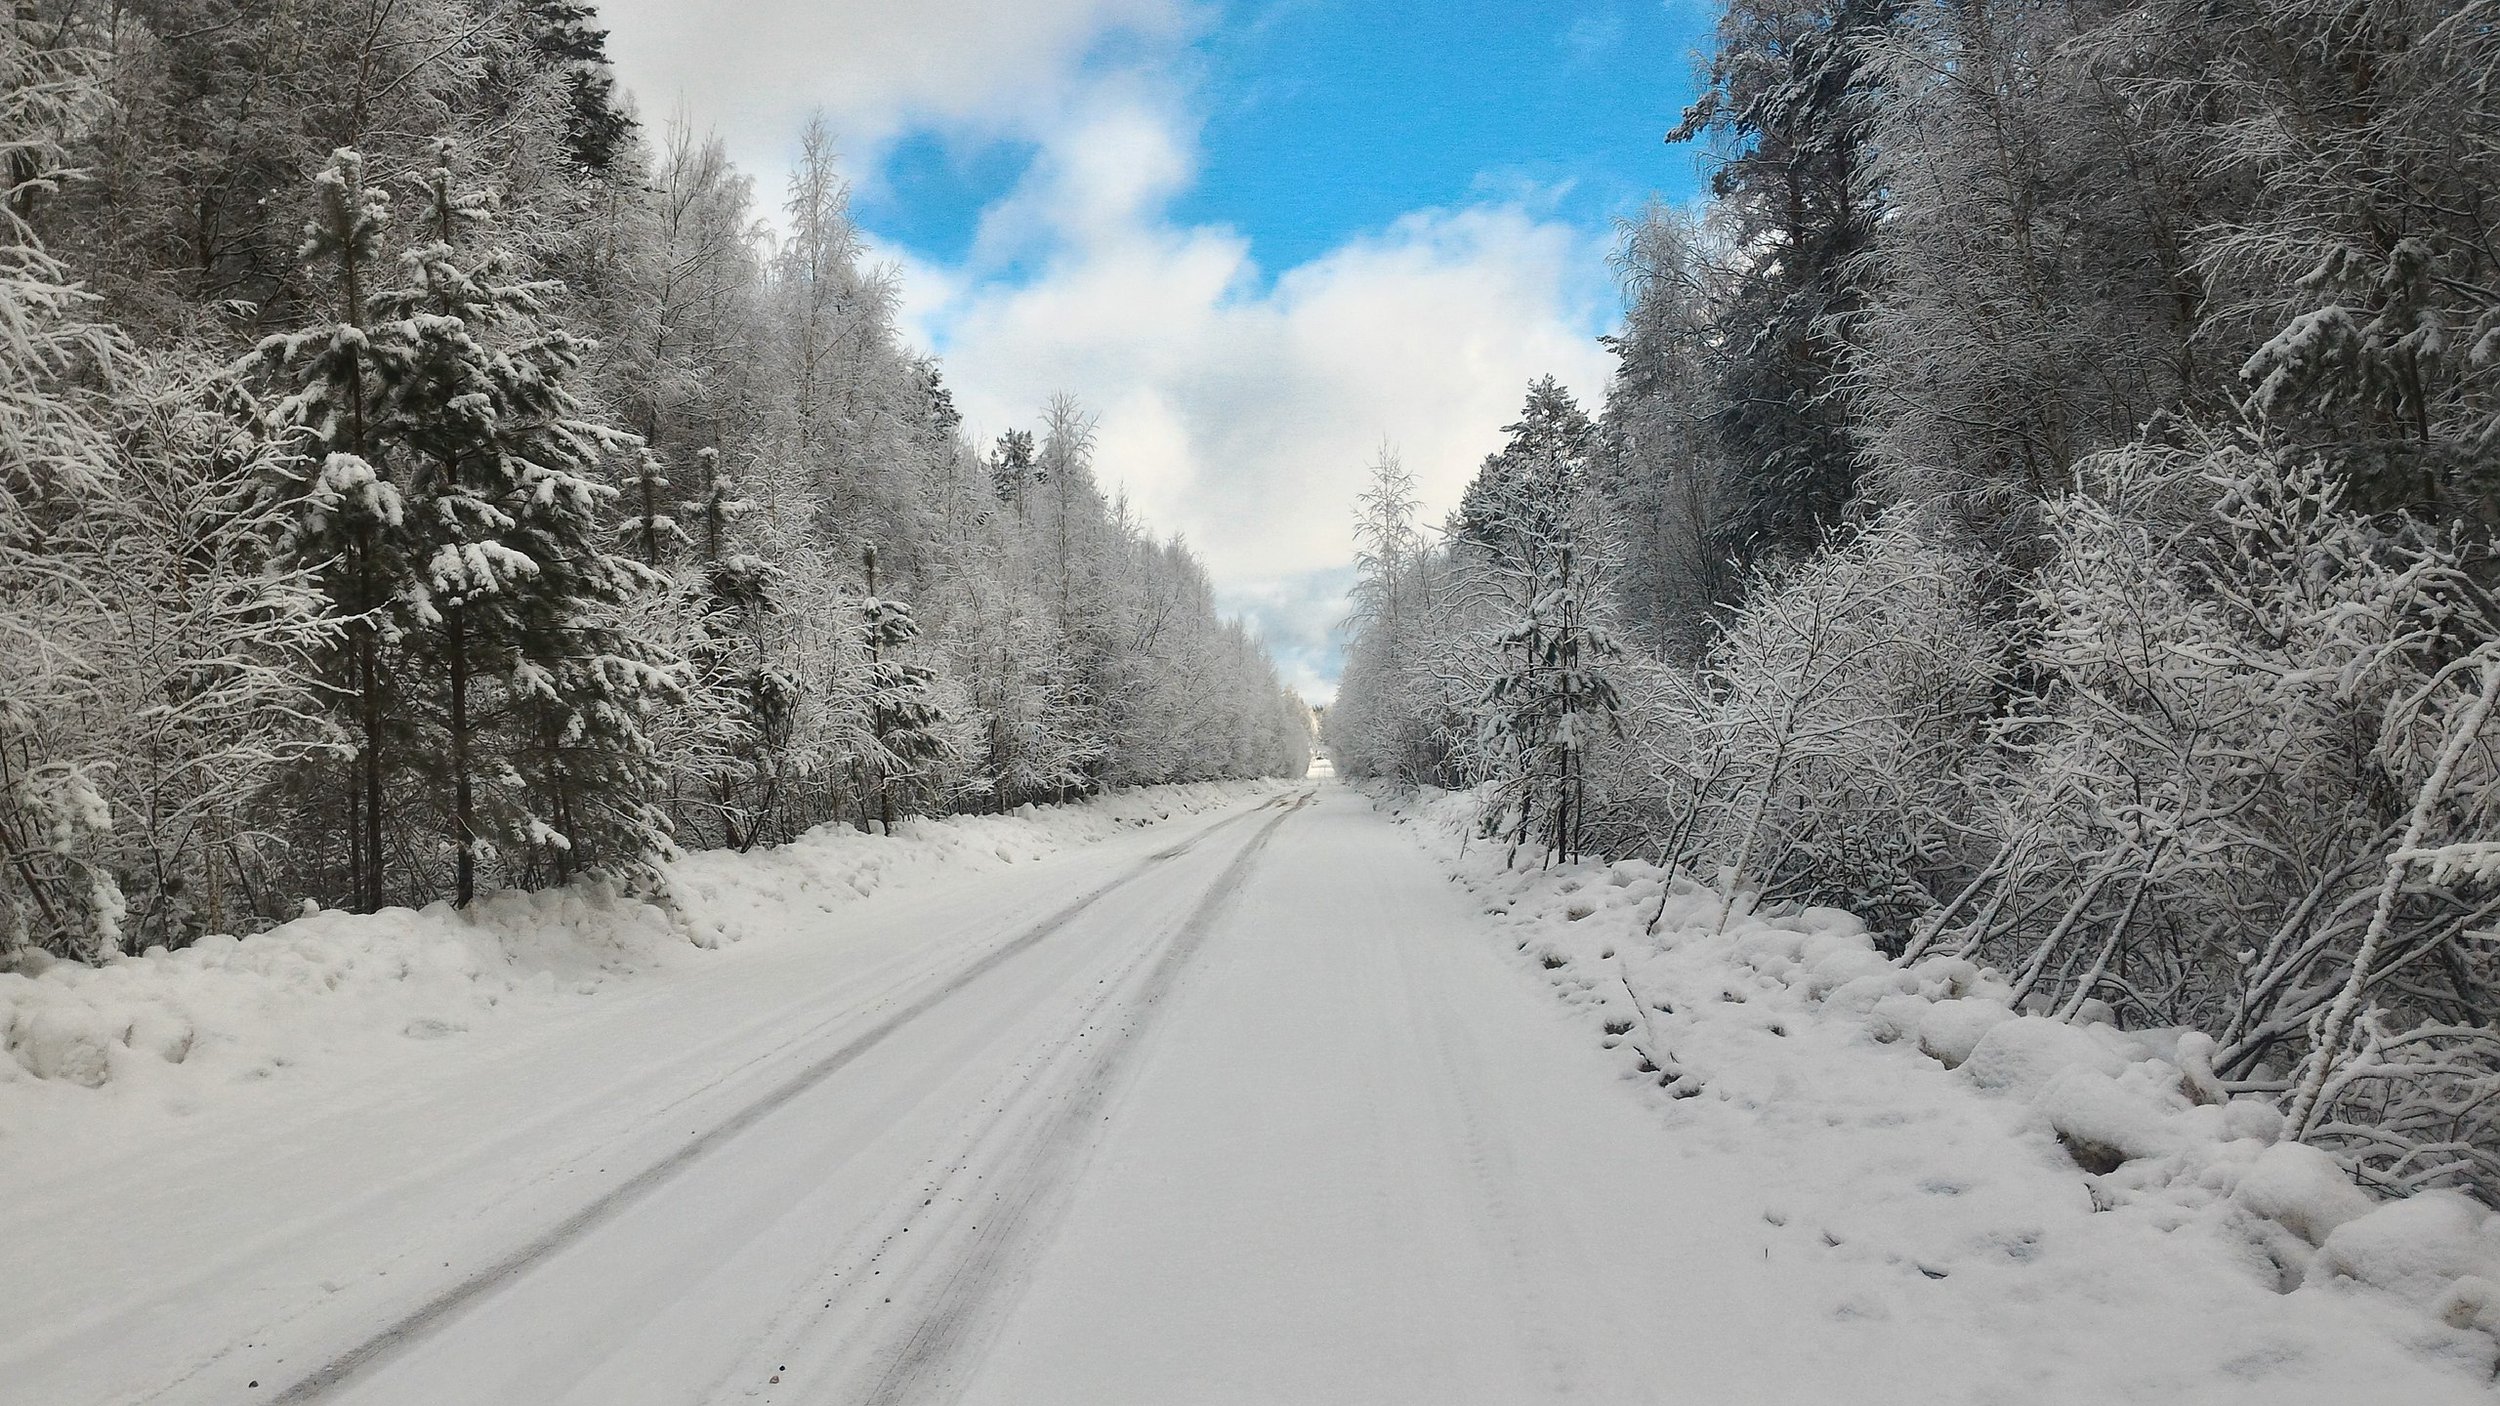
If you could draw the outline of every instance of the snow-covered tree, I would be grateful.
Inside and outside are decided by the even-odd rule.
[[[394,607],[415,581],[402,487],[388,459],[382,431],[390,399],[412,372],[413,352],[400,334],[375,327],[369,301],[391,215],[389,193],[368,183],[361,154],[341,148],[316,177],[317,211],[307,225],[301,251],[306,263],[335,269],[335,314],[300,331],[271,335],[254,350],[247,368],[283,392],[263,413],[264,427],[294,457],[286,494],[298,506],[281,545],[282,561],[315,575],[339,629],[320,666],[355,735],[353,782],[342,817],[344,867],[353,903],[369,912],[386,903],[384,837],[388,807],[387,782],[410,738],[391,666],[400,628]]]
[[[867,593],[861,604],[868,658],[861,687],[874,746],[861,755],[863,812],[873,810],[879,832],[891,832],[898,795],[925,805],[937,779],[951,749],[943,707],[938,703],[935,671],[911,661],[906,653],[920,638],[920,627],[907,603],[878,596],[877,555],[872,545],[864,553]]]
[[[2155,413],[2174,413],[2212,393],[2215,367],[2199,364],[2206,303],[2188,248],[2203,188],[2189,155],[2165,148],[2116,96],[2086,37],[2115,7],[2062,0],[1913,4],[1865,51],[1881,97],[1872,115],[1869,182],[1884,191],[1885,209],[1859,261],[1873,292],[1850,325],[1852,352],[1844,377],[1870,487],[1885,500],[1921,502],[1965,534],[2019,560],[2035,554],[2043,526],[2039,503],[2062,488],[2077,458],[2127,442]]]
[[[1477,702],[1478,742],[1495,789],[1486,824],[1515,848],[1533,842],[1547,857],[1576,858],[1584,817],[1585,757],[1596,730],[1612,725],[1617,698],[1604,666],[1618,651],[1604,625],[1604,559],[1595,546],[1588,462],[1597,430],[1561,386],[1548,377],[1531,386],[1521,419],[1507,428],[1507,445],[1487,459],[1462,499],[1457,522],[1462,568],[1491,584],[1507,608],[1493,651],[1498,661]]]
[[[1615,556],[1613,603],[1628,638],[1650,654],[1689,663],[1704,653],[1721,612],[1737,602],[1741,580],[1733,538],[1743,499],[1721,441],[1713,375],[1724,341],[1716,329],[1731,283],[1726,258],[1711,247],[1709,232],[1687,215],[1656,205],[1625,227],[1615,260],[1628,301],[1623,328],[1608,340],[1617,362],[1590,467]]]
[[[767,238],[721,145],[675,122],[648,149],[613,88],[595,15],[569,0],[314,0],[270,10],[174,0],[111,12],[76,5],[0,18],[0,160],[8,220],[0,246],[0,636],[0,910],[9,941],[87,957],[290,915],[307,899],[368,909],[635,865],[670,842],[756,846],[832,821],[881,825],[927,811],[1022,804],[1140,782],[1300,771],[1308,755],[1265,650],[1219,611],[1203,568],[1094,480],[1090,416],[1067,397],[1044,408],[1004,483],[969,441],[937,366],[901,341],[893,273],[867,264],[823,123],[805,132],[783,239]]]
[[[1733,512],[1721,530],[1723,548],[1748,561],[1767,554],[1809,551],[1856,494],[1859,449],[1838,385],[1846,363],[1846,325],[1865,308],[1867,277],[1859,257],[1879,222],[1880,191],[1867,172],[1881,73],[1868,62],[1868,48],[1898,22],[1898,0],[1735,0],[1721,16],[1706,88],[1668,139],[1714,142],[1713,209],[1739,259],[1717,321],[1723,344],[1713,411],[1733,478]]]
[[[102,787],[113,758],[84,753],[65,732],[62,712],[91,669],[82,646],[102,633],[101,563],[55,547],[54,525],[113,488],[110,441],[78,388],[84,372],[120,350],[111,331],[82,317],[89,298],[37,239],[27,216],[65,177],[58,127],[93,98],[92,56],[40,52],[14,19],[0,34],[0,157],[0,390],[0,617],[0,863],[0,944],[12,950],[31,941],[84,953],[119,950],[125,901],[92,848],[113,825]]]
[[[215,407],[228,390],[199,356],[179,348],[140,349],[89,316],[96,301],[36,237],[28,216],[68,178],[58,137],[94,108],[93,54],[36,51],[12,22],[0,36],[0,164],[8,183],[0,192],[0,950],[35,943],[67,956],[101,957],[137,943],[183,944],[207,925],[236,925],[265,910],[262,840],[249,804],[274,775],[323,751],[331,738],[315,713],[305,653],[324,633],[307,579],[270,561],[283,506],[264,491],[270,463]]]
[[[585,868],[635,864],[668,848],[665,823],[653,804],[660,788],[641,718],[646,707],[679,695],[681,664],[641,640],[621,612],[664,584],[656,570],[606,550],[603,517],[616,494],[597,480],[607,455],[632,451],[630,436],[582,419],[566,381],[583,363],[585,344],[549,317],[546,287],[514,277],[508,254],[480,243],[494,220],[491,194],[460,185],[447,140],[425,178],[424,241],[401,256],[408,285],[379,294],[374,305],[408,349],[409,372],[395,389],[384,431],[409,468],[403,510],[418,577],[405,599],[404,651],[414,666],[439,681],[439,764],[444,774],[455,902],[471,901],[481,858],[510,878],[561,878]],[[673,523],[650,521],[642,533],[654,557]]]

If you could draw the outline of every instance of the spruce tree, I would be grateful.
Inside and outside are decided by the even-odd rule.
[[[381,908],[387,894],[382,849],[387,781],[406,734],[395,665],[412,571],[402,488],[393,475],[386,430],[391,402],[413,372],[414,354],[400,325],[371,326],[366,287],[391,217],[388,193],[367,183],[361,154],[342,147],[314,180],[315,202],[299,255],[308,265],[332,267],[337,280],[334,318],[262,340],[241,369],[289,388],[264,415],[264,429],[293,452],[293,469],[279,492],[297,507],[282,544],[281,562],[314,573],[340,626],[335,647],[323,651],[317,667],[341,704],[354,743],[355,779],[348,805],[346,859],[353,904],[364,912]]]
[[[561,71],[568,101],[563,133],[567,154],[585,172],[606,173],[616,168],[621,158],[630,155],[637,123],[620,100],[606,47],[608,36],[594,7],[576,0],[521,0],[517,18],[529,50],[538,60]]]
[[[1014,504],[1019,523],[1026,520],[1028,513],[1028,495],[1037,482],[1034,437],[1029,431],[1011,429],[1003,433],[997,441],[991,472],[993,488],[1001,502]]]
[[[1879,221],[1880,199],[1867,178],[1879,83],[1864,49],[1898,23],[1899,0],[1737,0],[1722,17],[1707,91],[1686,111],[1670,142],[1714,134],[1721,143],[1712,190],[1744,262],[1719,318],[1721,362],[1716,429],[1738,475],[1736,511],[1721,531],[1723,549],[1740,559],[1812,551],[1856,495],[1859,449],[1840,396],[1848,323],[1866,310],[1872,276],[1861,257]]]
[[[691,707],[708,715],[720,746],[698,783],[703,805],[719,826],[721,843],[744,850],[763,836],[775,801],[773,753],[789,731],[793,687],[768,665],[763,642],[764,619],[776,610],[777,571],[765,558],[740,549],[736,525],[754,509],[735,479],[722,469],[718,450],[707,446],[695,455],[703,478],[700,492],[679,505],[694,578],[685,584],[702,595],[702,640],[689,652]]]
[[[1501,663],[1477,705],[1478,742],[1489,756],[1499,801],[1488,813],[1488,821],[1514,847],[1534,841],[1550,856],[1568,861],[1579,853],[1585,794],[1585,754],[1596,726],[1614,726],[1617,693],[1600,666],[1619,652],[1598,620],[1601,598],[1594,556],[1583,543],[1591,537],[1588,459],[1597,442],[1596,429],[1567,392],[1548,376],[1535,384],[1503,450],[1489,457],[1461,501],[1458,538],[1479,550],[1483,564],[1510,598],[1510,623],[1495,643]]]
[[[475,897],[477,860],[494,855],[511,878],[565,877],[589,865],[633,864],[668,848],[659,772],[641,721],[647,705],[682,695],[682,666],[627,628],[623,609],[665,582],[655,570],[603,549],[602,517],[617,491],[596,481],[604,455],[638,447],[630,435],[584,420],[565,380],[579,369],[590,345],[557,324],[547,310],[548,286],[515,278],[508,255],[473,247],[494,221],[490,195],[457,187],[447,139],[427,177],[426,242],[402,255],[410,283],[377,299],[413,349],[412,371],[394,399],[391,429],[419,466],[407,516],[421,575],[410,598],[411,648],[438,706],[440,786],[447,787],[457,903]]]
[[[950,750],[941,729],[945,717],[934,696],[935,672],[895,656],[919,637],[920,628],[908,604],[877,595],[878,554],[872,545],[863,553],[869,595],[862,603],[869,657],[863,692],[875,746],[865,761],[865,797],[873,796],[881,830],[891,833],[896,790],[911,781]]]
[[[645,566],[656,570],[689,540],[667,508],[666,498],[670,485],[663,457],[646,443],[639,451],[635,469],[627,481],[625,498],[628,514],[621,527],[620,539]]]

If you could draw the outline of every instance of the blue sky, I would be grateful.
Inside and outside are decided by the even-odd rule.
[[[1710,15],[1704,7],[1633,0],[1579,4],[1503,4],[1474,0],[1435,6],[1284,1],[1226,6],[1179,58],[1200,123],[1197,179],[1171,209],[1180,221],[1229,224],[1247,233],[1263,266],[1285,268],[1319,256],[1355,232],[1383,227],[1407,211],[1530,192],[1551,202],[1556,216],[1601,228],[1654,193],[1684,198],[1698,186],[1692,152],[1662,145],[1690,95],[1690,52],[1706,39]],[[860,213],[881,235],[932,260],[959,261],[969,254],[981,212],[1010,191],[1037,151],[1035,143],[921,127],[885,151],[880,181]],[[1120,41],[1093,62],[1116,69]]]
[[[607,0],[619,71],[653,120],[675,112],[721,133],[768,203],[777,203],[792,135],[809,110],[823,109],[839,133],[862,227],[904,277],[908,332],[941,355],[974,427],[987,433],[1030,421],[1052,391],[1072,391],[1101,415],[1101,474],[1206,557],[1226,604],[1255,618],[1297,683],[1316,697],[1332,691],[1352,496],[1379,445],[1397,446],[1437,509],[1454,499],[1534,375],[1552,373],[1594,400],[1607,370],[1596,340],[1620,310],[1604,262],[1614,222],[1654,195],[1689,201],[1702,180],[1693,152],[1661,143],[1693,89],[1693,58],[1716,14],[1707,3],[1593,0],[1578,4],[1188,3],[1184,0],[750,0],[706,7],[681,0]]]

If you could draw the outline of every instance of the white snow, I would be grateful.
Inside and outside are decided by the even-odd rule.
[[[1994,1024],[1979,1037],[1960,1064],[1961,1072],[1981,1088],[2005,1090],[2013,1095],[2036,1098],[2063,1074],[2078,1070],[2094,1072],[2108,1079],[2123,1074],[2128,1064],[2123,1054],[2085,1028],[2039,1017],[2010,1017]]]
[[[1947,957],[1893,965],[1852,915],[1828,909],[1752,912],[1742,896],[1721,932],[1720,896],[1636,861],[1508,871],[1502,847],[1473,838],[1474,797],[1436,794],[1391,806],[1481,900],[1525,970],[1544,978],[1651,1098],[1686,1150],[1662,1184],[1700,1175],[1754,1188],[1774,1251],[1822,1248],[1826,1269],[1801,1315],[1883,1323],[1895,1338],[1959,1336],[1967,1353],[2002,1344],[2023,1388],[1995,1395],[1971,1361],[1931,1363],[1932,1397],[1875,1399],[2112,1401],[2414,1401],[2480,1398],[2500,1362],[2500,1221],[2454,1193],[2379,1205],[2317,1149],[2280,1143],[2281,1115],[2261,1098],[2222,1101],[2200,1032],[2121,1030],[2015,1013],[1999,975]]]
[[[2017,1016],[1994,975],[1948,959],[1895,968],[1847,913],[1754,911],[1632,863],[1507,872],[1499,848],[1468,843],[1464,796],[1388,814],[1326,783],[1129,797],[1084,811],[928,826],[889,841],[830,832],[768,856],[697,856],[674,867],[675,916],[607,894],[508,899],[485,915],[320,916],[226,948],[11,979],[19,1048],[66,1072],[0,1085],[0,1224],[15,1300],[0,1322],[0,1404],[303,1401],[629,1406],[644,1402],[1303,1403],[1721,1402],[2418,1404],[2487,1401],[2500,1317],[2500,1223],[2456,1196],[2374,1206],[2254,1099],[2217,1103],[2195,1038]],[[85,1049],[104,1067],[96,1087],[65,1077]]]
[[[367,915],[320,911],[251,937],[211,935],[180,951],[158,949],[95,966],[49,961],[30,949],[26,968],[0,972],[0,1178],[53,1160],[63,1139],[91,1142],[110,1129],[142,1137],[165,1116],[185,1118],[225,1101],[268,1101],[263,1082],[363,1083],[422,1053],[413,1044],[447,1040],[503,1022],[539,1020],[616,989],[703,970],[723,944],[819,939],[840,929],[852,902],[889,888],[940,884],[1038,859],[1150,825],[1277,793],[1283,783],[1260,781],[1135,789],[1053,809],[1028,806],[1010,815],[906,820],[887,838],[831,823],[776,849],[694,852],[665,865],[666,899],[630,893],[614,882],[487,896],[465,914],[444,903]]]

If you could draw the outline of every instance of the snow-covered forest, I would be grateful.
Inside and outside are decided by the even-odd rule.
[[[1576,0],[1570,5],[1025,0],[15,0],[0,8],[0,1237],[16,1298],[0,1319],[0,1403],[1202,1402],[2485,1402],[2500,1369],[2500,0]]]
[[[2489,4],[2322,0],[2216,5],[2178,0],[1734,0],[1721,21],[1703,95],[1670,137],[1714,158],[1706,210],[1659,206],[1623,230],[1616,260],[1629,307],[1602,407],[1542,381],[1446,523],[1422,521],[1415,478],[1385,453],[1359,503],[1364,556],[1346,680],[1324,734],[1341,772],[1485,792],[1482,825],[1521,866],[1599,856],[1656,862],[1738,895],[1854,909],[1902,961],[1950,953],[1995,968],[2025,1008],[2065,1019],[2203,1032],[2209,1096],[2274,1095],[2292,1136],[2332,1151],[2368,1187],[2500,1195],[2500,567],[2500,327],[2498,29]]]
[[[895,276],[866,257],[824,124],[807,129],[787,191],[758,191],[695,126],[636,119],[609,73],[596,14],[571,0],[321,0],[285,6],[154,0],[141,4],[21,3],[0,20],[0,947],[88,959],[265,926],[316,905],[367,910],[642,869],[671,848],[755,847],[833,820],[881,830],[903,816],[1003,809],[1133,784],[1301,774],[1311,717],[1243,626],[1220,615],[1201,565],[1095,481],[1090,414],[1063,397],[987,445],[972,443],[935,366],[897,336]]]

